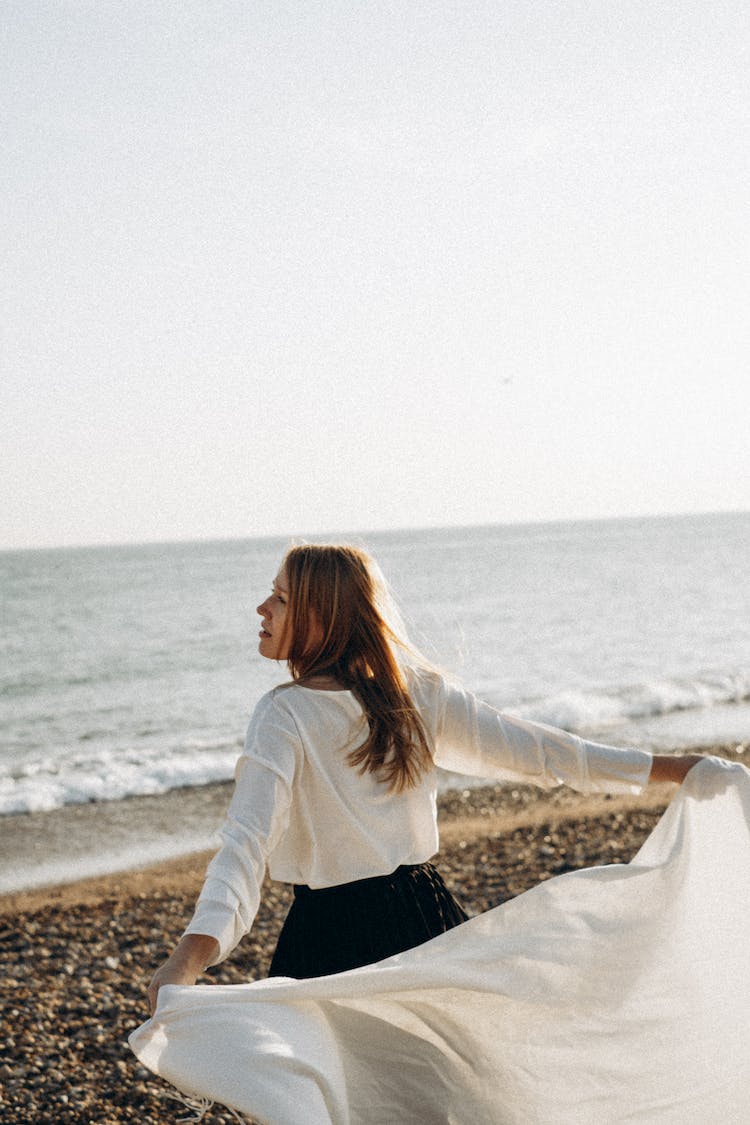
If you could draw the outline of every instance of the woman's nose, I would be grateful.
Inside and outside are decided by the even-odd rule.
[[[266,608],[267,600],[257,606],[256,611],[263,618],[266,614]]]

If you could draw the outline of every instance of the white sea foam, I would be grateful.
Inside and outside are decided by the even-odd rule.
[[[199,786],[232,778],[239,748],[207,749],[195,744],[171,751],[103,751],[98,755],[74,755],[61,760],[46,759],[28,762],[12,773],[0,774],[0,815],[46,811],[66,805],[118,800],[134,796],[158,795],[177,788]]]
[[[707,709],[726,704],[739,703],[750,698],[750,671],[739,671],[725,674],[707,674],[687,679],[655,680],[645,684],[622,688],[612,692],[589,692],[567,691],[515,708],[515,712],[523,717],[578,733],[615,727],[627,720],[641,720],[688,710]]]

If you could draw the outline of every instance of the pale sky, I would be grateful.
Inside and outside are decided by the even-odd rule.
[[[456,0],[449,2],[342,0],[3,0],[0,12],[3,116],[0,302],[0,547],[267,535],[750,508],[750,20],[746,0]]]

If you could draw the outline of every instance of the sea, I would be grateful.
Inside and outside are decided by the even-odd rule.
[[[32,838],[37,846],[16,849],[0,880],[1,891],[127,866],[204,844],[208,836],[171,817],[162,823],[155,804],[153,833],[144,828],[138,799],[180,793],[199,807],[201,789],[231,779],[250,712],[261,695],[286,677],[285,668],[257,655],[258,605],[265,597],[290,539],[250,539],[0,552],[3,629],[0,638],[0,817],[3,841]],[[496,707],[610,743],[671,751],[697,746],[750,744],[750,584],[747,580],[750,512],[700,515],[361,533],[334,538],[363,546],[376,556],[406,620],[412,640],[429,658]],[[83,805],[88,819],[60,821],[61,811]],[[122,838],[122,825],[138,824],[138,847]],[[106,832],[91,829],[102,824],[120,825],[109,847]],[[41,845],[46,836],[59,841],[55,858]]]

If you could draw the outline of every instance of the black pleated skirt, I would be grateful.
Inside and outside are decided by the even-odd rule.
[[[421,944],[467,920],[467,915],[450,893],[433,864],[425,863],[413,866],[403,865],[390,875],[369,878],[331,887],[313,890],[306,886],[294,886],[294,899],[280,934],[269,972],[269,976],[285,976],[301,979],[331,974],[373,963]]]

